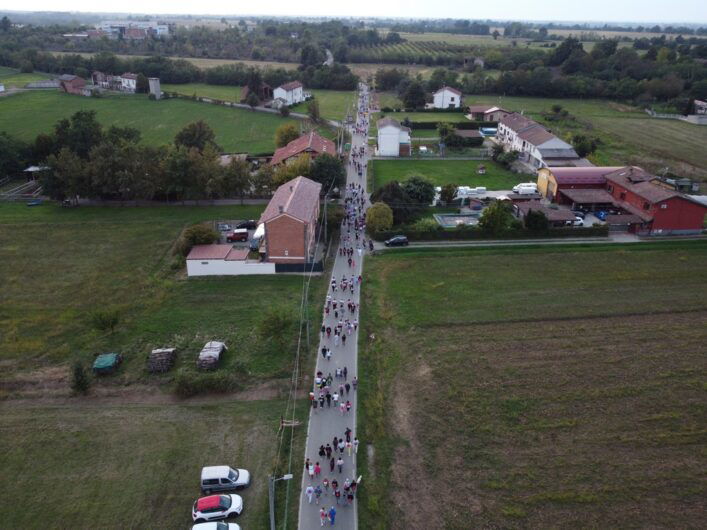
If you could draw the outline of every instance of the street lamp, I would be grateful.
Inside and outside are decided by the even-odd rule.
[[[269,500],[270,522],[270,526],[271,530],[276,530],[275,521],[275,482],[282,480],[290,480],[293,478],[293,474],[286,474],[281,477],[276,478],[272,475],[268,477],[269,481]]]

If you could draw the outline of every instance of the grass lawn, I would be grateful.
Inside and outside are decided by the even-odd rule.
[[[88,399],[75,398],[62,406],[26,406],[6,402],[0,405],[1,417],[0,463],[7,479],[0,486],[0,515],[6,527],[19,528],[35,527],[38,520],[61,522],[61,527],[84,528],[189,528],[192,524],[190,506],[201,494],[199,483],[201,466],[224,464],[248,469],[252,475],[251,487],[238,493],[244,501],[244,513],[234,520],[245,528],[265,528],[268,520],[267,478],[277,451],[277,428],[285,403],[279,400],[213,402],[208,404],[139,404],[95,403]],[[278,496],[278,521],[283,522],[284,508],[284,487]],[[36,509],[37,494],[41,499],[41,509]]]
[[[145,356],[152,348],[170,344],[179,348],[177,368],[192,369],[197,353],[207,340],[222,339],[230,346],[223,365],[240,371],[244,386],[264,378],[282,378],[290,374],[295,331],[283,331],[283,341],[261,338],[255,330],[265,310],[280,304],[296,316],[302,287],[302,277],[289,275],[185,279],[183,266],[173,270],[175,260],[169,250],[183,227],[197,221],[220,219],[231,220],[257,218],[265,206],[112,208],[90,207],[66,209],[48,204],[32,209],[20,204],[0,205],[0,257],[3,263],[3,308],[0,323],[0,359],[4,363],[3,396],[41,395],[43,387],[36,385],[46,377],[41,367],[64,366],[75,359],[90,361],[97,352],[121,351],[126,359],[117,376],[99,380],[105,392],[139,381],[159,385],[170,383],[173,372],[164,377],[148,377],[144,368]],[[90,316],[102,309],[116,309],[121,320],[113,333],[95,330]],[[66,395],[69,386],[62,386],[57,392]],[[317,282],[315,278],[312,291],[314,301]],[[36,252],[40,241],[42,253]]]
[[[202,97],[207,97],[225,101],[240,102],[242,86],[233,86],[211,85],[204,83],[188,83],[186,84],[162,84],[161,87],[164,92],[174,92],[189,96],[196,95]]]
[[[356,101],[356,91],[338,91],[332,90],[306,89],[312,93],[316,101],[318,101],[322,117],[332,120],[343,120],[349,112],[355,115],[353,107]],[[308,101],[297,105],[290,109],[294,112],[307,114],[307,107]]]
[[[51,76],[47,74],[37,73],[21,73],[16,69],[5,67],[0,67],[0,84],[4,84],[6,89],[13,87],[22,88],[28,83],[45,79],[49,79]]]
[[[402,181],[412,176],[422,176],[433,182],[435,186],[442,186],[446,184],[473,186],[484,186],[491,190],[510,189],[525,177],[506,170],[492,161],[446,160],[420,160],[402,159],[400,160],[376,160],[372,161],[374,188],[378,188],[393,180]],[[486,167],[486,175],[480,175],[476,172],[479,165],[482,164]]]
[[[109,96],[101,98],[88,98],[50,91],[41,91],[18,94],[0,99],[0,129],[27,141],[31,141],[40,133],[50,132],[58,120],[68,117],[78,110],[96,110],[98,120],[105,125],[129,126],[139,129],[145,142],[154,145],[172,144],[175,135],[187,124],[202,119],[215,130],[217,143],[227,152],[261,153],[274,151],[274,133],[278,126],[289,121],[276,115],[176,99],[155,102],[142,95]]]
[[[703,242],[673,242],[618,246],[529,247],[509,249],[416,250],[388,253],[369,259],[363,295],[366,309],[361,336],[376,338],[361,345],[359,437],[374,446],[374,452],[359,453],[360,471],[368,479],[359,499],[362,528],[444,527],[449,528],[547,528],[565,520],[578,527],[672,527],[677,519],[682,527],[699,527],[703,519],[706,488],[701,457],[707,446],[704,424],[704,330],[707,325],[707,244]],[[435,502],[419,503],[420,496],[434,490]]]

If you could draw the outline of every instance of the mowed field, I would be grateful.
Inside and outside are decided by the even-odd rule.
[[[152,145],[162,145],[172,143],[176,134],[186,125],[197,120],[205,120],[216,133],[216,140],[226,152],[266,153],[274,151],[274,133],[278,126],[290,120],[276,115],[190,101],[174,99],[159,101],[150,101],[146,95],[113,95],[100,98],[90,98],[49,91],[18,93],[9,97],[0,98],[0,130],[27,141],[33,141],[38,134],[51,132],[56,122],[80,110],[96,110],[98,121],[107,127],[112,125],[133,127],[141,131],[143,141]]]
[[[401,182],[412,176],[420,176],[426,178],[436,186],[442,186],[446,184],[454,184],[458,186],[484,186],[490,190],[509,189],[522,180],[524,176],[507,170],[492,161],[448,160],[421,160],[402,159],[398,160],[372,160],[373,184],[373,190],[378,188],[393,180]],[[486,172],[483,176],[477,173],[479,165],[485,165]]]
[[[363,335],[368,338],[361,352],[359,438],[374,447],[358,457],[367,486],[361,490],[361,526],[368,528],[433,528],[664,527],[701,528],[707,499],[703,460],[707,442],[704,420],[704,362],[707,321],[707,244],[703,242],[670,242],[619,246],[542,247],[388,252],[368,260]]]
[[[23,87],[28,83],[50,78],[50,75],[39,73],[22,73],[18,70],[7,67],[0,67],[0,84],[4,85],[6,90],[10,88],[19,88]]]

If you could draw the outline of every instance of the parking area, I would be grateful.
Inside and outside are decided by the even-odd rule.
[[[238,219],[236,220],[222,220],[214,221],[214,229],[220,234],[219,243],[225,244],[230,243],[237,248],[246,248],[250,246],[250,243],[257,228],[257,220],[252,220]]]

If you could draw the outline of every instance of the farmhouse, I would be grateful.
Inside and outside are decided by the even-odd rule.
[[[137,75],[132,73],[124,73],[121,77],[120,75],[121,89],[122,91],[126,92],[135,93],[137,86]]]
[[[280,186],[276,191],[260,218],[259,225],[264,225],[264,234],[260,243],[260,253],[264,254],[266,262],[285,264],[302,264],[312,262],[316,249],[316,227],[319,214],[321,184],[304,177],[300,176]]]
[[[58,81],[59,79],[60,89],[67,93],[73,94],[82,95],[82,91],[86,83],[84,79],[80,77],[73,75],[66,74],[59,76]]]
[[[519,159],[530,164],[535,168],[559,166],[582,166],[587,165],[586,161],[580,158],[571,146],[554,135],[538,123],[518,113],[512,113],[502,118],[498,124],[497,139],[507,151],[514,150],[520,153]]]
[[[461,106],[462,98],[462,92],[456,89],[447,86],[443,86],[433,94],[433,107],[437,109],[459,108]]]
[[[399,122],[391,118],[384,118],[377,121],[377,154],[380,156],[391,156],[395,157],[402,156],[410,156],[411,152],[411,147],[410,128],[402,126]]]
[[[604,189],[606,182],[605,175],[621,168],[619,167],[554,167],[552,168],[542,168],[538,170],[537,188],[540,194],[547,199],[555,202],[559,202],[559,191],[569,189]]]
[[[282,99],[288,106],[297,104],[305,100],[305,97],[302,83],[298,81],[293,81],[277,87],[273,92],[274,99]]]
[[[473,105],[469,107],[469,112],[466,116],[469,120],[474,121],[497,122],[509,115],[511,112],[499,107],[490,105]]]
[[[273,99],[273,88],[265,82],[261,83],[256,92],[257,97],[261,101],[267,101]],[[244,86],[241,92],[241,96],[240,103],[246,103],[247,98],[250,92],[250,88],[248,86]]]
[[[328,154],[336,157],[336,146],[334,142],[319,135],[316,132],[312,131],[290,142],[285,146],[276,150],[270,163],[274,166],[283,163],[287,164],[293,161],[301,154],[306,153],[313,159],[322,154]]]
[[[265,274],[275,274],[274,264],[262,263],[258,260],[248,260],[249,249],[245,248],[235,248],[230,244],[213,244],[211,245],[197,245],[193,247],[186,259],[188,276],[242,275]]]

